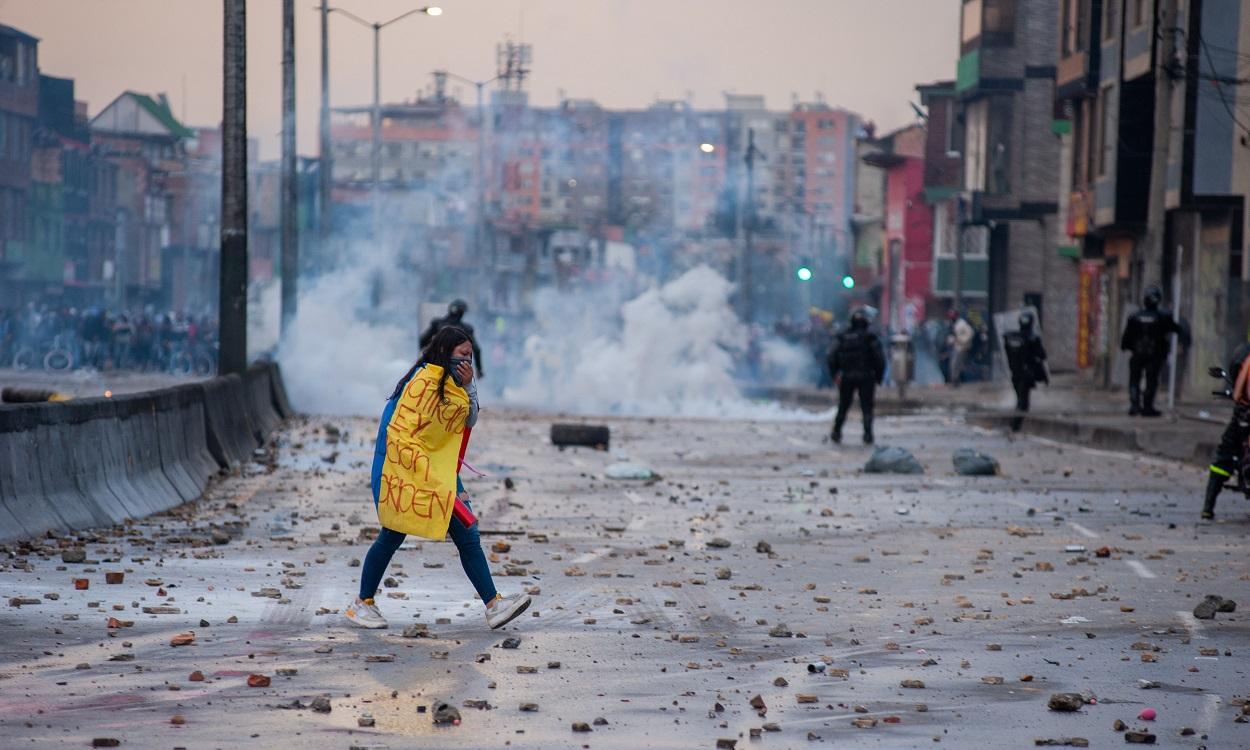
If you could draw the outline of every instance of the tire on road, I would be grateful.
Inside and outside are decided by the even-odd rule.
[[[590,447],[600,450],[607,450],[610,442],[610,429],[604,425],[562,424],[557,423],[551,426],[551,442],[557,446],[581,446]]]

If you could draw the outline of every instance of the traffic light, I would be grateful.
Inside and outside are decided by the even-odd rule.
[[[807,265],[802,265],[797,269],[796,274],[798,280],[805,282],[810,281],[814,275],[811,270]]]
[[[853,277],[849,274],[843,276],[841,282],[843,287],[849,290],[855,288],[855,281]]]

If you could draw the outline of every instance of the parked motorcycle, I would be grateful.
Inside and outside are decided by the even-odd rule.
[[[1250,439],[1242,447],[1240,456],[1235,470],[1225,483],[1225,489],[1232,489],[1243,494],[1246,498],[1250,500]],[[1233,401],[1234,382],[1228,371],[1221,367],[1214,366],[1208,369],[1209,376],[1222,380],[1222,389],[1211,392],[1213,395]],[[1237,419],[1244,421],[1250,420],[1250,407],[1234,403],[1234,412]]]

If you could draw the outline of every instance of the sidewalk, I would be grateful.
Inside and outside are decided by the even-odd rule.
[[[1109,391],[1087,385],[1074,375],[1058,375],[1051,386],[1043,386],[1033,391],[1031,409],[1023,424],[1021,432],[1072,444],[1112,450],[1135,451],[1202,466],[1208,464],[1231,412],[1231,405],[1213,396],[1209,402],[1178,404],[1174,411],[1157,418],[1129,417],[1127,395],[1123,389]],[[904,400],[893,387],[879,387],[877,405],[878,415],[903,414],[934,410],[962,414],[970,424],[1007,431],[1014,416],[1015,397],[1009,382],[967,383],[955,389],[945,385],[909,387]],[[752,395],[769,396],[807,407],[826,409],[836,405],[836,395],[832,390],[771,388],[754,391]],[[1165,393],[1158,401],[1165,402]]]

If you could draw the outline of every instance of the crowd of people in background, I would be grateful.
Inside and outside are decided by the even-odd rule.
[[[217,321],[208,315],[197,316],[184,312],[158,312],[150,306],[138,312],[105,310],[97,307],[81,309],[31,303],[18,309],[0,308],[0,367],[58,371],[83,369],[140,371],[206,375],[215,372],[217,355]]]
[[[950,310],[945,319],[929,319],[908,332],[910,349],[915,356],[936,364],[942,381],[952,386],[967,382],[991,380],[991,366],[995,344],[986,321],[974,311],[966,316],[959,311]],[[838,322],[832,312],[813,308],[806,320],[782,319],[774,325],[771,333],[777,338],[804,349],[811,353],[812,363],[805,381],[813,381],[818,388],[832,388],[834,383],[826,363],[836,337],[849,327],[849,321]],[[758,360],[763,356],[758,342],[763,338],[762,331],[753,331],[748,361],[755,366],[750,372],[766,381],[776,381],[775,373],[763,372]],[[888,351],[891,335],[899,332],[884,329],[874,324],[873,329]]]

